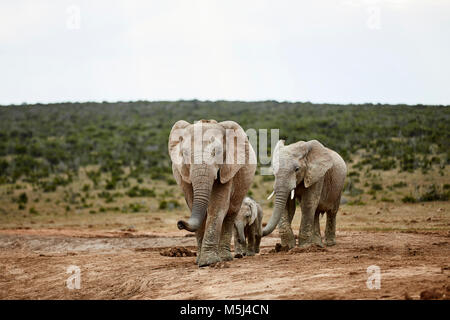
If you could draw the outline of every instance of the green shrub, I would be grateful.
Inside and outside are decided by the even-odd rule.
[[[102,172],[93,170],[91,171],[86,171],[86,173],[88,177],[92,182],[94,185],[94,187],[97,187],[99,183],[101,175],[101,173]]]
[[[167,201],[165,200],[161,200],[159,203],[159,208],[160,210],[164,210],[167,209]]]
[[[401,171],[413,172],[417,167],[417,161],[414,155],[412,154],[405,154],[401,157],[400,162],[400,167]]]
[[[357,205],[361,206],[367,204],[363,202],[361,198],[358,198],[358,199],[350,201],[349,200],[347,204],[353,206],[353,205]]]
[[[383,189],[383,188],[381,184],[377,183],[372,183],[371,188],[371,190],[378,191],[384,190]]]
[[[28,200],[27,194],[26,193],[22,193],[19,195],[18,202],[20,204],[27,204]]]
[[[5,159],[0,159],[0,177],[8,176],[7,175],[7,170],[9,166],[9,165],[8,161],[4,160]]]
[[[51,192],[55,192],[57,188],[57,187],[53,182],[49,181],[40,181],[39,184],[41,189],[46,193]]]
[[[402,202],[405,203],[415,203],[417,202],[416,198],[412,197],[414,196],[408,195],[410,196],[406,196],[402,198]]]
[[[444,192],[438,187],[434,184],[431,184],[427,189],[419,198],[420,203],[421,202],[438,201],[448,201],[450,197],[450,191],[446,192]]]
[[[348,177],[359,177],[360,175],[360,173],[356,171],[351,171],[348,173]]]
[[[132,197],[155,197],[156,195],[155,191],[153,189],[143,188],[139,188],[139,186],[134,186],[125,193],[127,196]]]
[[[99,192],[97,196],[100,198],[106,199],[105,200],[105,202],[108,203],[114,202],[114,195],[107,191],[101,191],[103,192]]]
[[[171,178],[167,179],[168,186],[169,185],[176,185],[177,184],[175,180],[172,178]]]
[[[395,183],[391,186],[394,188],[402,188],[407,186],[407,184],[405,182],[401,181],[402,182]]]
[[[386,171],[388,170],[395,169],[396,167],[396,161],[392,159],[389,160],[375,159],[374,160],[371,164],[372,169],[377,170],[382,170]]]
[[[139,203],[132,203],[130,204],[129,204],[127,212],[128,212],[128,210],[132,212],[133,213],[141,212],[145,210],[146,210],[145,206],[144,206]]]
[[[265,182],[270,181],[274,181],[275,179],[274,175],[263,175],[262,177],[262,181]]]
[[[159,204],[159,209],[162,210],[167,210],[165,209],[172,210],[180,207],[180,204],[175,200],[171,200],[165,201],[167,200],[161,200]]]

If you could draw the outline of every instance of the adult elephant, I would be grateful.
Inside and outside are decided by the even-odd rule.
[[[214,120],[201,120],[193,124],[180,120],[174,124],[170,134],[168,148],[172,163],[173,174],[177,183],[183,190],[188,207],[191,211],[191,215],[188,221],[178,220],[178,228],[187,230],[196,233],[198,247],[197,262],[199,266],[206,266],[221,261],[233,260],[230,248],[234,220],[237,214],[253,180],[256,168],[256,155],[244,131],[236,122],[230,121],[218,122]]]
[[[327,246],[335,245],[336,217],[347,171],[346,164],[339,154],[325,147],[315,139],[307,142],[301,141],[285,146],[284,140],[280,140],[275,147],[272,159],[272,165],[275,177],[274,191],[269,198],[275,193],[275,201],[273,213],[269,221],[263,230],[263,236],[270,234],[278,224],[282,245],[291,248],[295,247],[296,241],[291,226],[296,206],[295,197],[300,201],[302,216],[298,239],[298,245],[302,247],[314,244],[323,246],[320,230],[319,219],[319,214],[326,213],[327,217],[325,235],[325,242]]]

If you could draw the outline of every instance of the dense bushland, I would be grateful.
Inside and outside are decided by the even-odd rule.
[[[371,105],[338,105],[265,101],[260,102],[194,101],[170,102],[66,103],[46,105],[0,106],[0,184],[11,184],[21,181],[31,183],[34,188],[43,192],[53,192],[60,186],[70,185],[79,174],[80,168],[85,168],[90,184],[85,186],[87,192],[91,187],[105,191],[102,196],[112,202],[117,188],[126,188],[128,197],[155,197],[154,191],[130,185],[129,179],[133,178],[140,182],[144,177],[153,180],[166,180],[169,185],[175,184],[171,174],[170,163],[167,151],[167,140],[172,125],[181,118],[190,122],[200,119],[235,120],[245,129],[280,129],[280,138],[285,139],[287,144],[300,140],[316,139],[338,152],[348,161],[353,161],[353,171],[349,175],[348,192],[356,197],[363,192],[356,184],[360,183],[363,170],[397,170],[401,172],[413,172],[417,169],[426,174],[433,165],[443,170],[450,160],[450,109],[442,106]],[[381,190],[379,185],[368,186],[374,196]],[[172,206],[171,202],[161,203],[162,207]]]

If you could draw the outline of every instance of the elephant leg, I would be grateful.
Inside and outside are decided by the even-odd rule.
[[[250,227],[249,230],[247,240],[248,238],[247,245],[247,256],[254,256],[255,254],[255,240],[256,242],[254,228]]]
[[[203,226],[195,232],[197,243],[197,254],[196,263],[198,264],[199,259],[200,259],[202,244],[203,239],[204,235],[205,228],[205,224],[203,224]]]
[[[248,251],[248,247],[249,235],[248,228],[245,228],[244,231],[245,241],[242,246],[243,248],[243,255],[246,256]]]
[[[242,245],[242,244],[239,243],[238,239],[238,235],[234,228],[233,228],[234,246],[235,255],[233,256],[236,258],[242,258],[244,255],[244,249]]]
[[[259,253],[260,251],[260,246],[261,238],[262,234],[258,232],[255,235],[255,244],[254,249],[255,253]]]
[[[314,225],[315,215],[318,205],[320,198],[322,188],[323,184],[323,180],[314,184],[307,189],[302,196],[301,205],[302,216],[298,239],[299,241],[299,246],[303,247],[308,246],[315,243],[321,246],[323,245],[321,240],[318,241],[317,237],[314,237]]]
[[[336,229],[336,219],[337,213],[335,212],[327,212],[327,218],[325,234],[325,242],[327,246],[334,246],[336,243],[335,235]]]
[[[314,228],[313,239],[313,243],[317,244],[323,247],[323,246],[320,229],[320,212],[318,211],[316,211],[314,218]]]
[[[200,256],[198,260],[198,264],[200,267],[210,265],[221,261],[219,254],[218,246],[220,238],[224,214],[212,214],[207,216],[204,236],[202,242]]]
[[[231,240],[233,233],[234,221],[237,213],[228,213],[224,219],[222,226],[222,230],[219,243],[219,256],[222,261],[228,261],[233,260],[233,256],[231,253]],[[236,241],[236,236],[235,239]]]
[[[287,201],[286,206],[281,215],[279,225],[278,223],[279,232],[281,240],[281,246],[287,246],[291,248],[295,247],[295,237],[291,225],[295,212],[295,198],[290,200],[290,197]]]
[[[222,233],[222,228],[225,217],[229,207],[231,184],[229,183],[223,185],[219,183],[215,183],[212,191],[210,200],[207,211],[207,215],[204,235],[203,237],[200,255],[198,262],[198,266],[207,266],[221,261],[219,254],[219,244]],[[226,240],[231,241],[231,229],[229,229],[230,235]]]

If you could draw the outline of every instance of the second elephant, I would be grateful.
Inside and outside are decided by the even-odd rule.
[[[325,147],[317,140],[301,141],[285,146],[284,141],[280,140],[274,150],[272,164],[275,177],[274,191],[275,197],[274,211],[268,223],[263,231],[263,236],[270,234],[278,224],[282,246],[295,247],[296,241],[291,227],[291,223],[295,213],[296,199],[300,202],[302,216],[298,239],[298,246],[308,246],[312,244],[323,246],[320,232],[319,215],[326,212],[327,218],[325,232],[325,241],[327,246],[335,245],[336,216],[340,203],[341,196],[347,171],[346,165],[341,156],[334,151]]]

